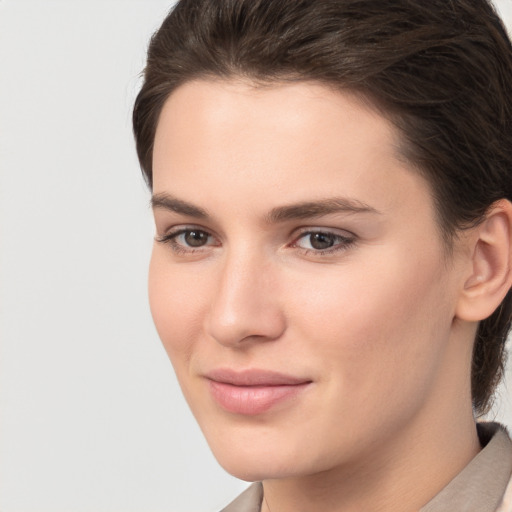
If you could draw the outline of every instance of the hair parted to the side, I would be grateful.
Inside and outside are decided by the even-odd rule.
[[[402,133],[402,153],[430,183],[445,241],[449,245],[457,231],[482,219],[493,202],[504,197],[512,201],[512,47],[502,22],[488,0],[235,0],[180,0],[151,39],[143,85],[134,105],[133,123],[139,160],[148,184],[152,187],[152,150],[157,124],[164,102],[178,86],[193,79],[242,77],[260,84],[291,80],[311,80],[357,93],[376,106]],[[512,321],[512,294],[510,290],[499,308],[479,326],[473,354],[472,381],[473,407],[478,414],[488,409],[497,384],[502,376],[506,357],[505,343]]]

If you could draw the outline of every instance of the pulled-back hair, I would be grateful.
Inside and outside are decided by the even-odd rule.
[[[148,184],[152,188],[152,153],[158,119],[165,101],[178,86],[193,79],[242,77],[257,83],[312,80],[360,95],[372,104],[397,127],[402,136],[401,152],[430,184],[445,245],[449,248],[457,231],[481,222],[492,203],[503,198],[512,199],[512,46],[502,23],[492,6],[484,0],[180,0],[151,39],[143,85],[134,105],[133,123],[139,160]],[[512,295],[511,290],[491,317],[480,322],[474,346],[472,369],[472,395],[475,412],[482,413],[489,408],[494,391],[503,373],[506,353],[505,345],[512,318]]]

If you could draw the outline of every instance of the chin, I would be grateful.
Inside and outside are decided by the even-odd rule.
[[[267,479],[278,479],[290,477],[310,472],[313,468],[306,467],[301,458],[305,451],[303,443],[298,443],[288,436],[284,436],[281,432],[277,435],[262,431],[251,435],[242,428],[237,431],[226,432],[226,436],[209,436],[206,431],[206,439],[218,463],[230,474],[239,479],[250,482],[259,481]]]
[[[283,465],[283,461],[276,461],[274,456],[268,458],[261,455],[257,456],[241,456],[235,453],[227,455],[218,456],[214,453],[219,463],[226,472],[239,479],[249,482],[262,481],[268,479],[280,479],[295,476],[297,467],[294,472]]]
[[[252,466],[259,466],[250,460],[248,461],[243,460],[235,461],[229,461],[226,465],[219,459],[217,459],[222,468],[229,474],[238,479],[248,482],[262,481],[271,478],[283,478],[279,475],[273,475],[269,474],[268,469]]]

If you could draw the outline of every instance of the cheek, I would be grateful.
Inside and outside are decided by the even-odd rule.
[[[347,450],[346,439],[352,439],[355,446],[364,439],[381,439],[407,423],[423,406],[431,395],[450,330],[449,308],[443,294],[445,290],[442,268],[432,259],[412,255],[407,261],[396,256],[385,258],[387,252],[381,249],[379,258],[365,258],[362,265],[354,263],[314,277],[315,291],[301,283],[301,278],[297,276],[294,288],[303,299],[294,301],[294,318],[289,325],[296,327],[294,339],[301,342],[301,356],[314,368],[322,390],[323,415],[311,415],[307,422],[312,425],[322,424],[327,436]]]
[[[302,329],[301,338],[313,340],[315,352],[322,354],[323,364],[331,369],[330,375],[339,375],[345,386],[368,392],[376,386],[391,385],[397,379],[414,380],[418,371],[423,372],[426,380],[442,351],[442,346],[450,332],[451,318],[446,281],[439,258],[403,251],[409,258],[399,257],[394,253],[387,254],[382,248],[377,258],[369,257],[346,266],[335,269],[336,274],[316,275],[316,291],[312,292],[297,280],[295,290],[301,290],[300,295],[307,298],[300,304],[295,301],[296,322]]]
[[[202,283],[197,283],[189,273],[181,271],[179,265],[170,265],[159,247],[153,249],[149,270],[148,289],[150,308],[155,326],[166,351],[177,373],[180,373],[180,366],[189,361],[194,347],[194,341],[199,338],[198,334],[202,327],[201,317],[206,305],[204,289],[202,294],[198,287]]]

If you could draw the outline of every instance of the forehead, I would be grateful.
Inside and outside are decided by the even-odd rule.
[[[164,104],[157,128],[155,145],[163,139],[167,145],[170,141],[165,136],[173,134],[173,128],[184,136],[196,139],[212,127],[219,138],[231,130],[235,130],[242,135],[251,135],[251,141],[256,142],[254,135],[258,134],[261,140],[277,135],[281,136],[279,142],[291,143],[293,137],[301,136],[314,140],[325,136],[330,129],[334,138],[339,133],[338,142],[364,144],[365,140],[373,137],[389,149],[398,149],[400,138],[397,130],[374,108],[370,101],[349,91],[340,91],[322,84],[308,81],[260,84],[241,79],[218,80],[197,80],[186,83],[175,90]],[[340,124],[349,125],[352,130],[340,132]]]
[[[396,130],[388,120],[353,94],[337,91],[321,84],[308,82],[284,83],[260,86],[243,81],[198,80],[184,84],[169,97],[162,111],[156,133],[153,158],[154,190],[188,198],[193,194],[195,201],[212,207],[230,202],[239,210],[252,208],[253,204],[268,210],[276,205],[325,198],[333,195],[350,197],[381,210],[386,210],[403,201],[403,195],[419,192],[428,194],[428,188],[422,177],[409,166],[399,154],[400,139]]]

